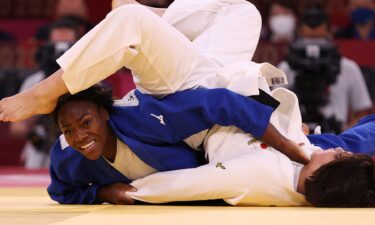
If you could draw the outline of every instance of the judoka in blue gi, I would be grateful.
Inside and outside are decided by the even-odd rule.
[[[257,137],[265,137],[266,130],[270,133],[268,139],[277,137],[277,144],[283,143],[281,135],[272,130],[269,121],[273,108],[261,104],[254,100],[231,92],[225,89],[204,89],[183,91],[159,100],[151,96],[143,94],[136,90],[127,95],[112,106],[111,94],[106,94],[103,86],[95,86],[75,95],[66,95],[61,97],[55,111],[55,117],[63,134],[51,152],[51,172],[52,182],[48,189],[52,198],[61,203],[95,203],[102,202],[97,190],[104,186],[117,182],[127,183],[158,171],[167,171],[199,166],[197,152],[190,148],[183,140],[216,124],[225,126],[234,125]],[[113,203],[120,203],[116,201],[109,201]]]
[[[272,109],[253,100],[231,92],[225,89],[201,89],[184,91],[159,99],[133,91],[112,106],[110,95],[102,95],[101,88],[96,86],[75,95],[66,95],[61,98],[57,107],[55,117],[64,135],[56,144],[51,153],[51,184],[47,190],[52,198],[60,203],[81,204],[92,204],[106,202],[117,204],[133,204],[132,198],[155,203],[174,201],[185,201],[223,198],[229,203],[235,205],[304,205],[308,204],[298,188],[301,178],[305,182],[309,176],[324,165],[340,163],[354,171],[347,172],[343,166],[338,170],[323,169],[334,172],[334,176],[344,171],[346,176],[360,176],[374,166],[370,157],[363,155],[353,155],[338,148],[322,152],[315,150],[304,174],[302,165],[293,165],[287,157],[273,149],[259,150],[259,140],[250,143],[252,135],[241,135],[247,132],[256,137],[262,136],[269,124]],[[368,152],[368,146],[374,146],[374,117],[369,116],[351,130],[337,136],[326,134],[311,136],[312,143],[329,148],[344,146],[353,151]],[[214,127],[206,136],[204,146],[211,162],[207,165],[192,169],[200,164],[195,151],[182,142],[192,135],[216,125],[235,125],[244,130],[240,132],[235,127]],[[370,198],[356,203],[342,202],[348,206],[370,206]],[[265,176],[262,180],[254,183],[254,176]],[[222,140],[221,147],[215,146],[216,140]],[[243,136],[248,141],[244,142],[237,135]],[[233,144],[230,139],[244,144]],[[238,177],[248,182],[237,182]],[[363,194],[365,190],[359,192],[356,188],[355,193]],[[357,167],[365,167],[356,172]],[[269,192],[265,183],[273,191]],[[138,191],[128,184],[131,183]],[[336,201],[330,204],[340,204]],[[160,171],[178,170],[169,172]],[[365,178],[360,179],[365,182]]]

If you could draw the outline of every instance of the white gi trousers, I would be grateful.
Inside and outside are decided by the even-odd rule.
[[[240,61],[251,60],[257,45],[260,33],[261,19],[259,12],[252,4],[244,0],[176,0],[167,10],[162,19],[145,7],[138,5],[124,5],[109,13],[106,18],[83,37],[68,51],[61,57],[57,61],[64,71],[63,79],[71,93],[79,92],[106,78],[124,66],[132,70],[134,82],[139,90],[148,94],[168,94],[176,91],[200,87],[212,88],[227,87],[229,82],[227,77],[220,75],[217,71],[224,66]]]

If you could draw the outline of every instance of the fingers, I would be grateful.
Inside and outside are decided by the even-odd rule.
[[[125,205],[134,204],[135,202],[135,200],[129,196],[128,197],[127,192],[136,192],[137,190],[136,188],[128,184],[121,184],[121,185],[123,189],[123,199],[121,200],[121,204],[127,204]]]
[[[136,188],[130,185],[127,185],[126,189],[125,187],[125,192],[135,192],[138,190]]]

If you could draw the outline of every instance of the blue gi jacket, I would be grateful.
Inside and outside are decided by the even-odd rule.
[[[346,150],[350,151],[354,153],[362,153],[370,155],[375,155],[375,115],[370,115],[363,118],[353,127],[349,129],[338,135],[327,133],[320,134],[314,135],[307,135],[310,142],[324,149],[332,148],[341,147]]]
[[[225,89],[199,89],[179,92],[161,99],[143,94],[136,90],[123,98],[121,102],[114,105],[114,109],[110,116],[110,125],[118,138],[126,144],[144,162],[158,171],[163,171],[196,167],[198,163],[196,152],[181,141],[194,134],[207,129],[216,124],[227,126],[231,125],[236,126],[256,137],[261,137],[267,128],[272,111],[272,108],[261,104],[252,99],[236,94]],[[100,187],[118,182],[131,183],[129,179],[117,171],[102,158],[94,161],[89,160],[70,147],[64,146],[58,139],[51,152],[51,163],[50,172],[52,181],[48,188],[48,192],[53,200],[65,204],[90,204],[99,203],[96,199],[96,193]]]

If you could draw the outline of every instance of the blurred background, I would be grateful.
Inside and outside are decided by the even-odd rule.
[[[301,108],[304,119],[313,129],[318,123],[327,132],[339,132],[355,123],[360,117],[374,112],[375,90],[375,27],[375,0],[341,0],[311,1],[285,0],[250,0],[262,14],[263,24],[260,42],[253,60],[257,62],[268,62],[283,69],[287,74],[291,83],[288,87],[296,92],[301,102]],[[66,51],[71,45],[100,21],[111,9],[112,0],[0,0],[0,99],[17,93],[37,83],[52,71],[56,70],[57,66],[54,60]],[[0,123],[0,166],[20,166],[32,169],[44,168],[48,167],[48,155],[49,147],[57,135],[52,123],[48,117],[40,116],[16,124]],[[129,71],[124,68],[104,82],[113,87],[115,96],[120,97],[134,87]],[[139,0],[140,3],[156,7],[167,7],[173,0]]]

